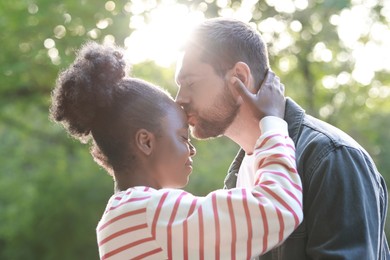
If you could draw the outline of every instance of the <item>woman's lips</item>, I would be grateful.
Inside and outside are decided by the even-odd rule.
[[[185,166],[186,166],[192,169],[193,167],[192,166],[193,162],[192,159],[188,159],[186,163],[185,162]]]
[[[188,159],[186,163],[186,165],[191,166],[192,166],[193,162],[192,159]]]

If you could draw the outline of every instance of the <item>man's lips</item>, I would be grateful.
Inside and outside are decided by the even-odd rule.
[[[192,115],[188,115],[187,117],[187,121],[190,126],[194,126],[195,125],[195,121],[196,121],[194,116]]]

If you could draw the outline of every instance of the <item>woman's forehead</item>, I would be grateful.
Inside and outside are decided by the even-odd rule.
[[[182,123],[182,127],[187,128],[188,128],[187,116],[184,110],[179,104],[175,103],[175,106],[179,114],[179,119],[180,119]]]

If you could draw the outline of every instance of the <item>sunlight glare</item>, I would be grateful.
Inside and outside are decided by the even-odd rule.
[[[176,61],[182,43],[193,26],[205,19],[203,13],[199,11],[190,11],[187,6],[179,4],[161,4],[150,12],[148,17],[149,23],[139,19],[135,22],[131,23],[131,27],[135,29],[131,35],[125,39],[125,47],[127,51],[126,55],[129,60],[133,64],[148,60],[152,60],[158,65],[164,67],[169,67]]]
[[[115,2],[111,1],[109,1],[105,3],[105,8],[106,10],[111,12],[115,10],[116,4],[115,6]]]
[[[158,65],[164,67],[170,67],[175,64],[179,55],[181,44],[186,38],[192,27],[205,19],[205,13],[208,7],[206,3],[211,3],[213,0],[207,0],[195,10],[191,10],[189,6],[171,0],[159,1],[151,0],[147,1],[139,0],[131,0],[125,6],[125,11],[132,14],[129,23],[129,28],[133,31],[125,40],[126,55],[129,61],[134,64],[146,61],[153,61]],[[335,53],[322,42],[316,44],[310,59],[319,62],[330,62],[334,59],[339,62],[346,62],[350,60],[355,62],[355,68],[347,75],[343,74],[338,76],[336,81],[339,85],[354,80],[364,85],[369,84],[374,78],[376,72],[381,70],[390,71],[390,32],[387,26],[376,22],[369,10],[378,0],[354,0],[356,5],[343,9],[340,13],[331,15],[328,21],[337,28],[338,35],[346,51]],[[312,14],[309,19],[311,26],[310,33],[302,30],[303,26],[297,19],[288,24],[276,16],[266,18],[255,25],[267,43],[272,42],[273,47],[269,49],[272,54],[276,54],[294,44],[294,39],[286,29],[300,33],[303,40],[308,40],[316,34],[321,32],[323,22],[318,15]],[[228,8],[230,0],[216,0],[217,7],[224,8],[218,12],[221,17],[232,17],[245,22],[251,21],[253,12],[256,8],[257,0],[242,0],[239,6]],[[267,4],[274,7],[278,12],[289,13],[307,8],[309,1],[305,0],[287,0],[283,1],[271,0],[266,0]],[[100,20],[97,25],[98,29],[103,29],[110,25],[111,20]],[[390,14],[390,1],[386,1],[381,12],[385,14]],[[91,38],[95,38],[100,34],[100,30],[92,30],[87,33]],[[282,70],[288,70],[292,67],[286,60],[281,61]],[[114,1],[107,1],[106,10],[115,10]],[[372,41],[366,42],[361,40],[368,36]],[[326,82],[330,88],[334,87],[327,78]],[[81,28],[80,34],[85,33],[85,29]],[[275,38],[275,34],[280,36]]]
[[[351,55],[355,62],[355,67],[352,73],[353,79],[362,84],[367,85],[371,83],[375,76],[375,71],[386,70],[390,70],[390,51],[390,34],[387,27],[376,23],[370,15],[369,9],[368,7],[376,1],[368,1],[355,6],[349,9],[343,10],[337,18],[333,17],[330,22],[338,25],[338,35],[345,46],[351,50]],[[361,39],[369,35],[372,40],[366,43],[364,43]]]
[[[274,0],[266,0],[266,1],[269,6],[273,6],[277,12],[286,13],[293,13],[296,11],[296,7],[293,1],[291,0],[280,1]]]

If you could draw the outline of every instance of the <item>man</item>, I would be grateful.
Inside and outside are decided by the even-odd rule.
[[[387,189],[384,181],[367,152],[349,136],[331,125],[305,114],[304,110],[290,98],[286,98],[285,120],[289,123],[289,133],[296,145],[296,156],[298,171],[303,181],[303,197],[304,221],[285,242],[259,258],[263,259],[290,259],[294,260],[315,259],[390,259],[390,254],[384,230],[387,208]],[[193,136],[200,139],[216,137],[223,135],[234,141],[242,148],[232,164],[225,180],[225,188],[253,186],[253,177],[248,174],[252,165],[252,153],[255,141],[259,134],[257,123],[251,115],[248,106],[233,93],[227,80],[229,75],[236,75],[252,93],[256,93],[269,69],[269,63],[266,45],[259,34],[246,24],[235,20],[218,18],[207,20],[195,29],[184,48],[184,55],[178,65],[176,79],[179,89],[176,100],[186,111]]]

